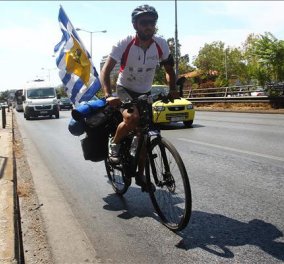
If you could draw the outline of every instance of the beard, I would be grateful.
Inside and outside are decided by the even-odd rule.
[[[154,33],[153,32],[145,33],[147,34],[143,33],[145,32],[137,31],[137,34],[139,38],[143,41],[145,41],[149,40],[153,37]]]

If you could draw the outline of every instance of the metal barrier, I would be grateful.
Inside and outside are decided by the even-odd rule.
[[[274,108],[284,108],[284,85],[271,85],[267,86],[265,90],[262,87],[250,85],[244,86],[217,87],[211,88],[201,88],[190,90],[184,90],[183,92],[186,99],[196,104],[228,103],[259,103],[270,104]],[[268,95],[256,96],[252,96],[254,92],[258,91],[261,90]]]
[[[219,87],[199,88],[190,90],[186,89],[183,91],[184,97],[193,98],[210,97],[241,97],[245,96],[250,97],[254,94],[252,93],[260,90],[264,93],[269,96],[283,96],[284,94],[284,85],[278,85],[280,84],[276,85],[267,85],[265,89],[264,88],[260,86],[250,85],[239,86]]]
[[[231,104],[234,103],[244,103],[255,104],[259,103],[271,105],[271,107],[276,109],[283,108],[284,108],[284,96],[273,97],[263,96],[250,97],[248,96],[244,96],[240,97],[210,97],[190,98],[185,98],[190,101],[194,104],[197,105],[204,104],[225,103]]]

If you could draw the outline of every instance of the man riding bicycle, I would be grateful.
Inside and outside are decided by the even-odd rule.
[[[176,89],[176,82],[175,73],[173,68],[174,64],[174,60],[170,53],[168,44],[165,39],[154,35],[156,31],[156,23],[158,18],[158,14],[154,7],[147,5],[142,5],[134,9],[132,13],[132,23],[136,32],[136,36],[129,36],[119,41],[113,48],[108,58],[101,71],[100,77],[101,81],[107,101],[111,106],[117,106],[121,103],[138,97],[143,94],[150,94],[156,68],[159,63],[164,66],[166,72],[166,76],[169,83],[169,97],[178,98],[178,93]],[[109,154],[110,160],[114,163],[119,163],[119,154],[120,142],[124,137],[128,135],[130,131],[135,130],[139,122],[139,115],[138,110],[135,106],[133,111],[122,110],[123,121],[118,126],[114,137],[110,145],[110,150]],[[120,62],[120,69],[117,81],[117,97],[113,97],[111,93],[110,78],[110,74],[112,70],[117,62]],[[143,164],[139,170],[139,176],[143,176]]]

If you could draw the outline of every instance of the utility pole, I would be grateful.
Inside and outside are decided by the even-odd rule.
[[[177,0],[175,0],[175,68],[176,78],[178,78],[178,73],[179,75],[178,68],[178,60],[179,62],[178,53],[178,35],[177,18]]]

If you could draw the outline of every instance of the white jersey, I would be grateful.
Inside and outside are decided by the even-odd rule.
[[[156,68],[158,64],[162,61],[167,59],[169,55],[169,48],[166,40],[160,37],[154,36],[150,45],[145,52],[139,45],[139,40],[137,37],[129,36],[128,37],[118,42],[112,49],[110,56],[112,58],[116,61],[121,63],[117,84],[122,86],[132,91],[140,93],[145,93],[151,90],[152,83],[154,78]]]

